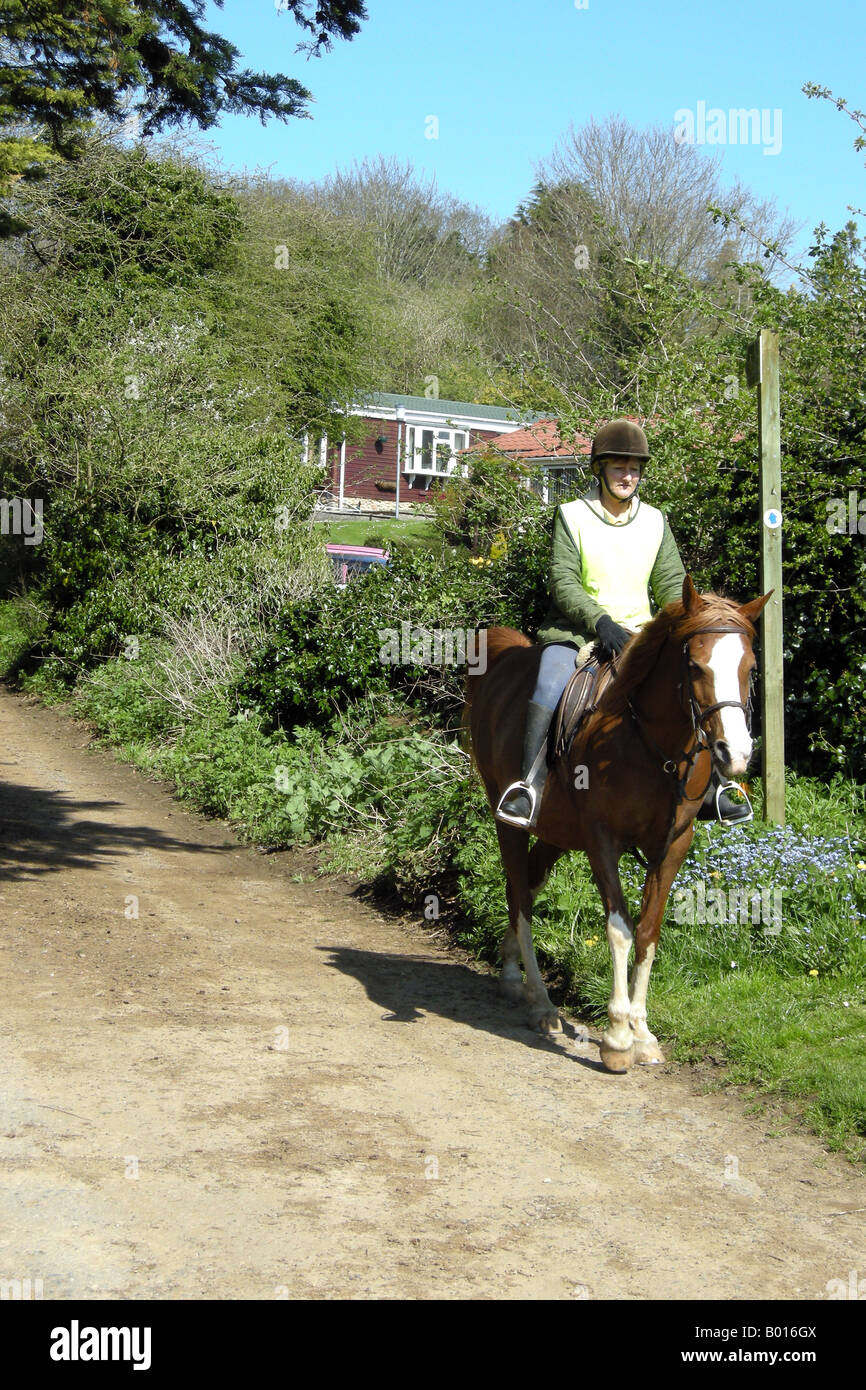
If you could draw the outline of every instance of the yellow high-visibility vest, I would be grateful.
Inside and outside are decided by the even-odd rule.
[[[581,556],[581,583],[588,594],[600,604],[615,622],[634,631],[651,620],[648,588],[649,581],[663,538],[665,520],[661,511],[639,500],[634,516],[623,525],[605,521],[584,498],[561,505],[560,511]]]

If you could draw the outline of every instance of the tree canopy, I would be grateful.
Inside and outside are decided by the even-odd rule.
[[[18,179],[38,177],[50,162],[80,154],[87,129],[98,116],[111,122],[134,121],[143,137],[191,120],[204,130],[213,126],[223,113],[257,114],[263,122],[270,117],[306,116],[311,94],[298,80],[281,74],[259,73],[239,67],[240,51],[226,39],[202,26],[206,0],[100,0],[88,5],[78,0],[4,0],[0,5],[0,175],[0,196],[8,196]],[[367,16],[363,0],[280,0],[279,11],[289,13],[311,37],[299,47],[314,55],[329,47],[333,37],[351,40]],[[8,211],[0,215],[0,236],[21,230],[21,221]]]

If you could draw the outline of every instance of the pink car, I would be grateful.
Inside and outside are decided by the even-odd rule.
[[[326,544],[326,550],[331,559],[334,569],[336,582],[339,588],[345,588],[350,578],[364,573],[374,565],[387,565],[390,557],[387,551],[373,547],[338,544]]]

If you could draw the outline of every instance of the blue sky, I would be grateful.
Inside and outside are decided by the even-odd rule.
[[[772,197],[805,227],[799,243],[807,246],[813,227],[823,220],[833,231],[849,217],[846,204],[866,206],[866,162],[851,146],[858,132],[853,122],[826,102],[806,99],[800,88],[813,80],[865,110],[866,5],[863,1],[727,0],[695,6],[666,0],[589,0],[579,9],[573,0],[367,0],[369,17],[352,43],[336,41],[330,53],[312,61],[293,51],[302,33],[273,0],[227,0],[222,10],[209,3],[205,22],[239,47],[245,66],[296,77],[313,92],[312,119],[262,124],[255,118],[227,117],[206,137],[227,169],[269,168],[274,176],[315,181],[366,156],[393,155],[436,177],[439,187],[481,207],[497,220],[508,218],[534,183],[534,164],[548,156],[568,127],[616,112],[637,127],[674,124],[677,111],[692,111],[698,132],[699,107],[724,111],[727,123],[714,129],[724,135],[732,107],[767,111],[763,142],[706,144],[707,154],[721,154],[724,179],[738,178],[761,197]],[[432,115],[438,118],[438,138],[428,138]]]

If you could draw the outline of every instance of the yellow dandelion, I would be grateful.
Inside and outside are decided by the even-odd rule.
[[[813,977],[818,977],[819,973],[817,969],[813,969],[809,971],[809,975]]]

